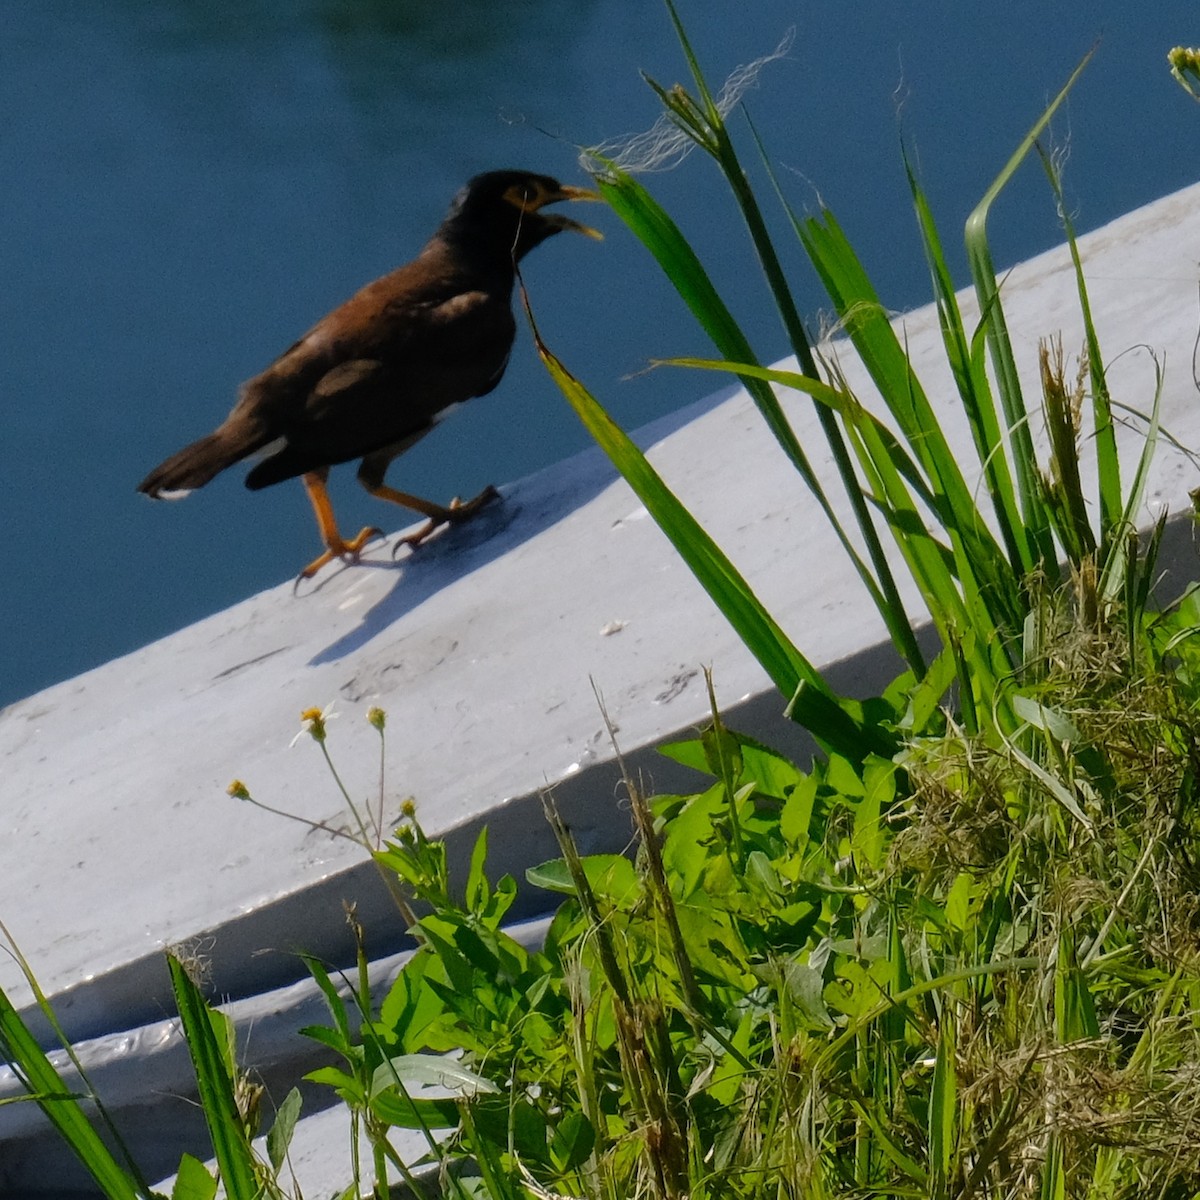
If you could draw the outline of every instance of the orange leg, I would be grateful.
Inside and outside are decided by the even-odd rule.
[[[313,508],[322,539],[327,548],[325,552],[303,569],[298,578],[309,579],[334,558],[355,560],[365,545],[374,538],[383,536],[382,531],[372,527],[365,527],[351,541],[344,541],[339,533],[325,484],[326,472],[311,472],[303,475],[302,480]]]
[[[382,484],[369,484],[364,481],[364,486],[374,496],[421,513],[430,519],[416,532],[399,539],[397,545],[404,544],[416,547],[422,544],[432,533],[445,524],[458,524],[472,517],[487,504],[499,498],[499,492],[491,484],[477,496],[465,503],[456,497],[447,508]]]

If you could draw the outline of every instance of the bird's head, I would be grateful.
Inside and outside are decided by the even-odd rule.
[[[560,213],[543,211],[546,206],[564,200],[598,200],[600,195],[588,189],[562,184],[549,176],[516,170],[487,172],[472,178],[456,196],[439,232],[442,237],[462,244],[464,240],[480,249],[516,260],[555,233],[569,229],[596,239],[603,238],[599,232]]]

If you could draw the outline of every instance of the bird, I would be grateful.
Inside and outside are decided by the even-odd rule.
[[[325,550],[301,571],[298,581],[312,577],[332,560],[356,561],[365,545],[382,532],[369,526],[348,540],[341,537],[326,488],[331,466],[360,458],[357,479],[370,494],[426,516],[426,524],[400,541],[416,548],[442,525],[462,523],[499,495],[491,486],[469,501],[440,505],[386,485],[385,476],[392,461],[426,435],[454,408],[497,387],[507,365],[516,331],[511,300],[519,261],[541,242],[566,229],[600,240],[601,233],[545,206],[562,201],[600,200],[595,190],[563,184],[549,176],[521,170],[497,170],[474,176],[455,196],[443,221],[415,259],[370,283],[324,317],[267,368],[241,386],[235,407],[216,429],[160,463],[138,486],[138,491],[154,499],[179,499],[253,454],[261,457],[244,479],[253,491],[299,476],[310,499]]]

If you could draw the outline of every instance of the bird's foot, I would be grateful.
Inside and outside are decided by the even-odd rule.
[[[364,527],[355,537],[347,541],[337,538],[330,541],[325,552],[309,564],[300,572],[297,582],[311,578],[327,564],[336,559],[346,562],[353,562],[357,561],[365,545],[374,539],[385,537],[383,531],[374,527]]]
[[[458,496],[452,500],[449,506],[433,516],[415,532],[398,539],[393,554],[403,545],[407,545],[414,549],[423,544],[430,536],[444,525],[457,525],[469,520],[488,504],[500,498],[500,494],[494,486],[489,485],[479,495],[464,503]]]

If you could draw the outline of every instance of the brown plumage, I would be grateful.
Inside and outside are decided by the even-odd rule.
[[[465,504],[439,505],[386,486],[383,479],[390,462],[431,430],[450,407],[493,390],[504,373],[516,329],[511,307],[516,262],[543,240],[566,228],[599,238],[597,232],[560,214],[542,212],[543,206],[562,200],[596,199],[595,193],[528,172],[498,171],[474,177],[459,193],[438,230],[414,260],[370,284],[325,317],[268,368],[242,386],[237,404],[219,428],[168,458],[143,480],[138,490],[154,498],[175,498],[203,485],[225,469],[260,451],[267,454],[247,475],[246,484],[253,491],[300,475],[312,502],[326,551],[300,573],[308,578],[333,558],[354,558],[379,531],[369,527],[347,542],[338,533],[325,485],[331,465],[361,458],[358,479],[372,494],[424,514],[430,521],[406,540],[416,545],[442,524],[464,520],[497,495],[492,487]]]

